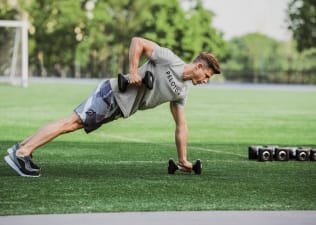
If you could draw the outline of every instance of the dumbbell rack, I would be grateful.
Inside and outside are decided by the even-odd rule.
[[[248,159],[251,160],[256,160],[261,162],[274,161],[287,161],[291,160],[302,161],[316,161],[316,150],[315,148],[307,147],[284,147],[271,145],[269,146],[256,145],[252,145],[248,147]]]

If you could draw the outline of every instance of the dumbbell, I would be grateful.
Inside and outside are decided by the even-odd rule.
[[[263,148],[263,146],[256,146],[252,145],[254,146],[249,146],[248,149],[248,159],[251,160],[256,160],[258,159],[259,149],[259,148]]]
[[[299,161],[305,161],[309,160],[310,154],[310,150],[312,149],[308,148],[298,148],[296,151],[296,159]]]
[[[285,147],[279,147],[275,149],[275,160],[278,161],[288,161],[289,159],[289,155],[290,149]]]
[[[198,161],[197,159],[193,165],[193,168],[192,169],[196,175],[200,175],[202,171],[202,162],[199,158]]]
[[[145,74],[144,78],[142,78],[142,83],[146,85],[146,86],[149,90],[153,89],[154,80],[154,76],[153,75],[150,71],[146,71]],[[122,75],[123,74],[118,74],[118,85],[120,92],[125,92],[129,83],[129,79]]]
[[[274,150],[273,148],[269,147],[262,147],[264,148],[259,148],[259,151],[258,160],[262,162],[271,161],[273,160]]]
[[[181,168],[181,166],[176,163],[173,159],[169,159],[168,164],[168,174],[174,174],[176,170],[182,169]],[[193,165],[192,169],[196,175],[200,175],[202,171],[202,164],[201,160],[197,159]]]
[[[271,154],[272,158],[275,152],[276,148],[278,148],[278,146],[270,145],[272,146],[270,146],[253,145],[248,147],[248,159],[251,160],[267,161],[271,161],[269,160],[265,160],[265,158],[262,153],[266,151],[260,151],[260,149],[261,149],[271,150]],[[267,154],[268,153],[264,154],[267,155]]]
[[[289,159],[291,160],[295,160],[296,158],[296,153],[297,147],[291,147],[287,148],[289,149]]]
[[[311,149],[310,154],[310,160],[312,161],[316,161],[316,149]]]

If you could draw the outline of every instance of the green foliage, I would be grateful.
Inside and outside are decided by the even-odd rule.
[[[292,0],[289,5],[287,10],[288,18],[288,24],[289,24],[288,28],[293,32],[293,36],[297,43],[297,48],[300,52],[304,50],[309,48],[316,47],[316,0]]]
[[[184,36],[181,46],[183,46],[181,50],[182,54],[188,54],[188,60],[191,60],[193,55],[194,56],[198,55],[201,50],[211,52],[221,59],[225,57],[227,52],[226,43],[223,39],[223,34],[221,33],[211,26],[212,22],[213,14],[212,12],[203,8],[202,1],[198,0],[195,6],[187,12],[186,17],[188,17],[185,29]]]
[[[296,46],[294,42],[280,42],[259,33],[254,33],[234,38],[228,42],[228,49],[229,59],[222,65],[225,77],[229,79],[242,80],[249,82],[271,82],[294,83],[316,83],[316,74],[315,76],[316,67],[315,60],[316,62],[315,49],[305,51],[300,54],[295,50]]]
[[[268,68],[271,70],[276,70],[279,65],[275,63],[275,60],[278,56],[278,50],[279,44],[275,40],[261,34],[257,33],[252,33],[241,37],[232,39],[229,45],[229,53],[231,58],[224,67],[228,70],[242,71],[253,72],[253,81],[257,83],[259,74],[263,74],[265,69]]]
[[[8,0],[4,0],[0,1],[0,20],[12,20],[19,19],[19,10],[16,6],[12,6],[9,2]]]
[[[25,9],[29,14],[29,19],[33,29],[30,31],[30,39],[34,41],[34,47],[30,53],[30,61],[35,63],[36,67],[36,74],[45,76],[47,73],[65,77],[68,72],[73,73],[74,69],[73,64],[75,57],[76,48],[79,42],[75,32],[76,28],[81,26],[80,24],[84,23],[84,14],[81,10],[81,5],[79,1],[53,1],[49,4],[44,0],[39,0],[37,1],[29,1],[23,5]]]
[[[44,0],[33,0],[25,1],[19,0],[21,12],[17,12],[6,2],[5,7],[1,8],[0,14],[10,18],[21,13],[27,14],[30,22],[30,60],[33,73],[43,76],[78,76],[95,77],[114,76],[118,71],[127,73],[129,68],[128,61],[128,50],[131,37],[140,36],[151,39],[165,47],[169,47],[184,60],[189,61],[201,51],[210,51],[216,54],[221,58],[226,55],[225,44],[221,34],[212,27],[212,13],[204,9],[200,0],[191,0],[193,7],[185,12],[178,0],[155,0],[151,1],[141,0],[111,0],[107,1],[97,0],[66,1],[66,0],[48,2]]]
[[[30,67],[34,75],[46,76],[91,77],[113,77],[119,72],[129,73],[128,50],[131,38],[135,36],[141,36],[152,40],[163,46],[170,48],[185,61],[190,62],[200,51],[208,51],[214,53],[220,60],[226,79],[235,79],[259,82],[310,83],[316,83],[315,66],[316,57],[313,49],[302,51],[315,45],[315,1],[307,0],[293,0],[289,6],[288,14],[291,22],[290,27],[293,31],[296,42],[280,42],[259,33],[249,34],[235,38],[227,42],[223,40],[223,35],[211,25],[214,17],[212,12],[204,8],[201,0],[190,0],[189,8],[183,9],[179,0],[108,0],[52,1],[38,0],[18,1],[19,4],[13,5],[8,0],[0,2],[0,19],[16,19],[27,16],[30,25],[29,34]],[[5,29],[1,29],[0,44],[10,39]],[[301,52],[297,52],[294,48],[298,48]]]

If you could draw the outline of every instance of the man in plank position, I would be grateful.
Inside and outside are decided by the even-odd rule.
[[[101,125],[122,117],[126,118],[132,115],[138,110],[143,110],[152,108],[166,102],[170,102],[170,109],[176,125],[175,135],[175,139],[179,163],[179,168],[183,171],[192,171],[192,163],[187,160],[187,150],[188,130],[185,115],[184,106],[188,92],[188,88],[185,81],[191,80],[194,85],[207,83],[212,76],[220,73],[220,68],[216,57],[209,53],[205,52],[200,53],[191,63],[187,64],[183,61],[170,50],[162,47],[151,41],[138,37],[134,37],[131,42],[129,52],[129,67],[130,73],[126,76],[128,80],[129,84],[124,93],[119,90],[117,78],[102,81],[86,100],[79,105],[69,117],[46,125],[39,130],[33,135],[8,149],[8,154],[4,159],[20,176],[31,176],[35,177],[40,176],[40,168],[32,160],[32,152],[38,148],[62,134],[68,133],[82,128],[88,133],[100,127]],[[148,71],[153,75],[153,85],[151,90],[142,84],[142,79]],[[139,62],[142,55],[145,55],[149,60],[139,68]]]

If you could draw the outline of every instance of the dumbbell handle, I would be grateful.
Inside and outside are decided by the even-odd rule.
[[[121,92],[125,92],[127,87],[130,83],[129,77],[126,77],[121,74],[119,74],[118,77],[118,83],[119,89]],[[145,84],[148,89],[153,89],[154,78],[153,74],[149,71],[146,71],[145,76],[146,77],[142,78],[142,83]]]

